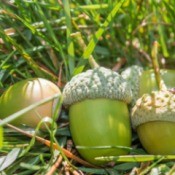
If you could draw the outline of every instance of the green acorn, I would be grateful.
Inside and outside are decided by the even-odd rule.
[[[0,98],[0,119],[3,119],[23,109],[24,108],[51,96],[55,94],[61,94],[61,92],[57,86],[52,82],[48,80],[41,78],[32,78],[24,80],[18,82],[11,86],[4,92]],[[26,125],[30,127],[35,128],[41,120],[42,118],[47,117],[52,117],[54,104],[54,100],[51,101],[39,106],[36,108],[26,113],[13,121],[12,122],[13,125],[19,126]]]
[[[175,141],[174,137],[175,133],[175,94],[170,91],[166,90],[163,90],[159,91],[154,91],[150,94],[145,94],[140,98],[137,101],[135,106],[133,107],[131,117],[132,124],[133,128],[137,131],[139,138],[143,146],[148,153],[153,154],[164,154],[162,155],[171,154],[175,154]]]
[[[169,89],[166,85],[161,76],[157,56],[158,43],[155,41],[152,51],[152,61],[154,69],[155,76],[154,77],[156,81],[158,90],[150,93],[143,94],[136,102],[136,105],[132,108],[131,119],[133,128],[137,131],[139,138],[143,146],[148,153],[153,154],[159,154],[164,155],[171,154],[175,154],[175,141],[174,137],[175,133],[175,93],[174,89]],[[144,78],[144,82],[146,81]]]
[[[131,143],[131,131],[129,115],[127,104],[131,102],[132,96],[131,89],[127,86],[127,82],[117,73],[110,70],[102,67],[98,67],[77,75],[68,82],[63,90],[63,104],[69,106],[70,129],[72,136],[73,140],[79,152],[83,158],[90,162],[94,164],[100,164],[102,163],[94,159],[96,158],[94,157],[116,155],[121,155],[129,153],[126,149],[122,149],[121,146],[126,147],[130,147]]]

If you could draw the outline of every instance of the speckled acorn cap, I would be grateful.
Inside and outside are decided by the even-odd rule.
[[[131,66],[124,70],[121,74],[122,78],[123,78],[127,81],[128,85],[131,89],[133,98],[132,99],[131,106],[133,106],[138,98],[139,98],[139,91],[140,85],[139,87],[140,81],[140,76],[142,75],[143,69],[142,67],[136,65],[132,65],[134,66]]]
[[[124,101],[127,103],[130,103],[132,98],[132,93],[130,87],[127,86],[127,82],[117,73],[109,69],[107,69],[103,67],[96,67],[98,68],[91,69],[85,72],[79,74],[73,77],[70,82],[68,82],[63,90],[63,99],[64,97],[63,103],[66,105],[70,105],[77,102],[87,99],[103,98],[114,99]]]
[[[166,121],[175,122],[175,94],[167,90],[161,91],[154,91],[150,94],[145,94],[140,98],[137,101],[135,105],[132,110],[131,116],[131,120],[133,128],[135,128],[138,126],[147,122],[156,121]]]

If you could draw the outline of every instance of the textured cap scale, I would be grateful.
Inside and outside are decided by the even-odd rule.
[[[142,75],[143,69],[142,67],[135,65],[130,67],[129,67],[122,72],[121,74],[122,78],[124,78],[127,82],[131,89],[133,97],[131,104],[133,106],[138,98],[139,98],[139,94],[140,82],[140,76]]]
[[[106,98],[119,100],[124,101],[127,103],[131,103],[132,95],[130,87],[127,86],[127,82],[117,73],[109,69],[107,69],[103,67],[97,67],[99,68],[92,69],[85,72],[79,74],[72,78],[70,82],[67,83],[63,91],[63,95],[64,99],[63,103],[66,105],[70,105],[77,102],[81,101],[85,99]]]
[[[167,90],[163,91],[154,91],[150,94],[145,94],[140,98],[137,100],[136,104],[132,110],[131,119],[133,127],[134,128],[144,123],[152,121],[166,121],[175,122],[175,95],[171,92]]]

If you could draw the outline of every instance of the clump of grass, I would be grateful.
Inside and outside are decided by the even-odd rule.
[[[71,1],[66,0],[60,1],[22,1],[16,0],[14,1],[3,1],[0,8],[0,94],[13,83],[31,77],[44,77],[58,84],[60,88],[63,88],[65,83],[70,80],[72,76],[81,72],[90,67],[89,61],[95,59],[96,62],[103,66],[119,71],[126,66],[137,64],[149,69],[151,62],[151,55],[152,45],[155,40],[160,44],[159,57],[160,66],[166,68],[174,68],[175,55],[174,46],[175,37],[174,33],[175,29],[174,21],[175,15],[174,10],[175,2],[170,0],[156,1],[131,1],[127,0],[113,1],[101,0],[89,1],[85,0]],[[175,172],[173,160],[164,163],[160,163],[160,159],[148,161],[146,163],[132,162],[127,162],[125,157],[125,162],[107,166],[106,168],[88,167],[81,162],[77,163],[72,157],[66,158],[66,154],[61,154],[60,150],[53,147],[54,144],[60,145],[60,148],[64,148],[71,152],[74,156],[79,156],[72,143],[68,125],[68,117],[65,109],[62,109],[58,123],[58,129],[53,133],[41,133],[40,137],[50,140],[50,147],[44,146],[33,138],[32,139],[22,135],[17,130],[16,132],[5,128],[4,146],[1,151],[0,164],[0,170],[5,174],[52,174],[56,173],[83,174],[142,174],[167,173],[171,174]],[[134,154],[138,154],[142,155],[146,154],[142,148],[135,133],[133,133],[133,142]],[[11,160],[9,163],[9,156]]]

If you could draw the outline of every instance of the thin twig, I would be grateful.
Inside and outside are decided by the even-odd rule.
[[[10,124],[5,124],[12,129],[13,129],[23,134],[24,135],[29,136],[27,137],[33,138],[33,137],[38,141],[41,143],[42,143],[49,147],[53,146],[54,149],[58,150],[62,149],[61,150],[65,155],[67,157],[72,159],[85,166],[92,167],[96,167],[97,169],[97,166],[91,164],[80,158],[76,156],[66,149],[65,148],[61,148],[55,143],[51,143],[50,141],[35,135],[36,134],[31,134],[27,132],[26,132],[23,130]]]
[[[65,175],[70,175],[69,167],[67,163],[68,162],[64,162],[62,163],[64,167]]]
[[[48,171],[46,175],[50,175],[54,174],[54,173],[58,167],[59,167],[61,163],[63,158],[62,157],[60,154],[57,160],[53,165],[49,171]]]
[[[150,54],[148,54],[142,49],[136,45],[135,46],[132,42],[131,45],[129,42],[128,45],[130,45],[135,49],[141,54],[143,55],[148,62],[151,62],[151,57],[148,55]]]
[[[126,58],[121,58],[114,66],[112,69],[112,70],[117,72],[126,62],[127,61]]]
[[[74,170],[72,172],[73,175],[81,175],[78,171]]]
[[[62,71],[63,61],[60,65],[60,67],[59,71],[57,84],[59,88],[63,88],[64,84],[62,81],[63,74]]]

